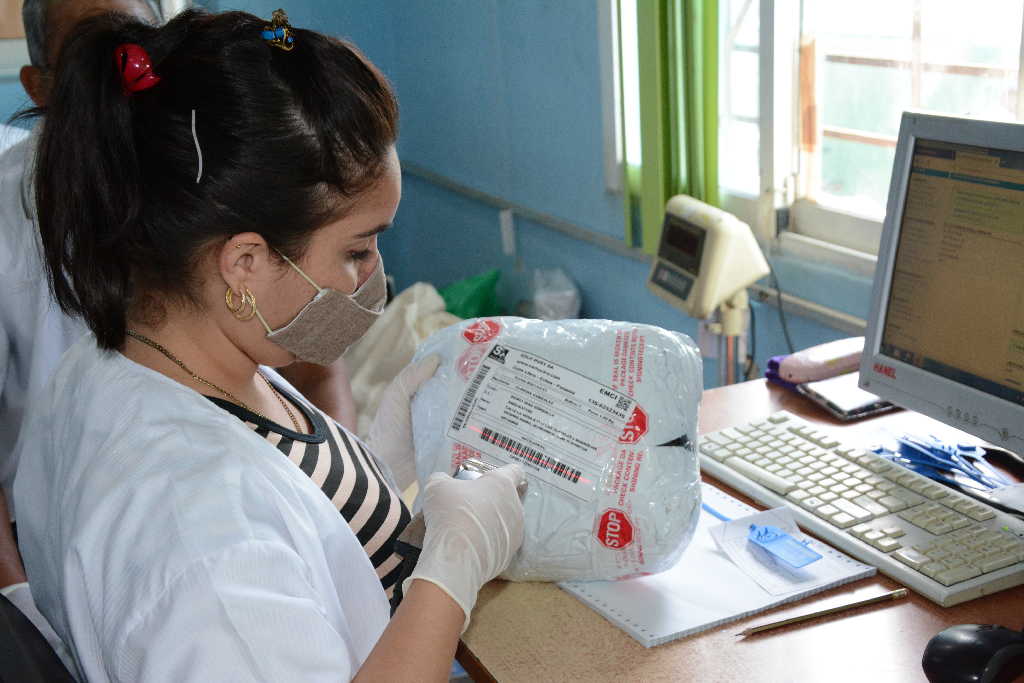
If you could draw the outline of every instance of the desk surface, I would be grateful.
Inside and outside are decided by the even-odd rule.
[[[919,662],[927,641],[945,627],[961,623],[997,623],[1020,629],[1023,622],[1024,586],[944,609],[911,591],[908,599],[778,629],[743,639],[734,635],[746,627],[868,597],[900,586],[882,574],[873,577],[702,633],[648,649],[553,584],[492,582],[481,591],[472,621],[459,648],[459,659],[476,681],[643,681],[872,681],[925,681]],[[853,440],[857,433],[919,421],[923,417],[901,411],[845,426],[799,396],[759,380],[706,391],[701,405],[700,432],[710,432],[765,416],[782,409],[841,430]],[[725,486],[721,488],[750,503],[750,499]]]

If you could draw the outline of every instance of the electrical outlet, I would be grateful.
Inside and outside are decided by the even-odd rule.
[[[499,224],[502,243],[502,249],[504,254],[514,258],[516,255],[516,246],[514,216],[512,209],[506,208],[499,211]]]
[[[720,331],[720,324],[709,321],[700,321],[698,331],[698,346],[702,357],[708,359],[714,359],[718,357],[718,346]]]

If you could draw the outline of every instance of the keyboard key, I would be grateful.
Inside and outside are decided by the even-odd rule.
[[[864,523],[856,526],[850,529],[850,533],[855,536],[862,539],[868,534],[873,532],[876,530],[869,524]]]
[[[883,506],[879,504],[873,499],[863,495],[853,499],[854,503],[867,510],[876,516],[880,516],[888,514],[888,510]]]
[[[902,546],[900,542],[888,536],[885,536],[871,543],[884,552],[890,552],[901,548]]]
[[[858,520],[854,517],[844,512],[839,513],[831,518],[831,522],[840,528],[844,529],[854,525]]]
[[[825,505],[827,503],[819,498],[811,496],[798,501],[798,504],[802,507],[812,512],[815,512],[817,508]]]
[[[845,499],[838,499],[831,504],[849,515],[859,523],[867,521],[874,518],[873,514],[866,510]]]
[[[990,509],[979,504],[971,502],[963,508],[959,510],[976,521],[985,521],[991,519],[995,516],[994,512]]]
[[[830,504],[820,506],[816,511],[815,509],[815,514],[826,518],[830,518],[840,513],[840,509],[831,504]]]
[[[957,583],[979,576],[982,572],[977,568],[971,565],[961,565],[963,566],[948,568],[937,573],[935,580],[947,586]]]
[[[724,463],[728,466],[734,469],[749,478],[767,488],[781,495],[785,495],[796,488],[796,483],[792,481],[779,476],[738,458],[730,458]]]
[[[901,499],[887,495],[882,497],[878,501],[878,503],[884,506],[891,512],[897,512],[907,508],[907,503]]]
[[[1017,557],[1011,553],[1002,553],[992,556],[988,556],[981,562],[979,567],[983,573],[991,572],[1011,565],[1017,563]]]
[[[930,558],[926,555],[910,548],[905,548],[894,553],[893,557],[899,561],[915,569],[918,569],[925,564],[930,562]]]
[[[771,423],[776,425],[785,423],[789,420],[789,416],[783,413],[776,413],[766,419]]]

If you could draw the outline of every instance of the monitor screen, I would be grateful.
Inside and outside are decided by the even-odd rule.
[[[1024,152],[985,148],[917,138],[914,147],[881,344],[881,353],[1006,400],[1024,404],[1024,185]]]
[[[1016,438],[1015,451],[1024,448],[1021,432],[1024,419],[1024,126],[939,117],[904,115],[875,282],[875,296],[862,369],[862,384],[881,396],[993,441]]]

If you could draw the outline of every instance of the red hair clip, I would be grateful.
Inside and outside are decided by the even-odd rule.
[[[155,85],[160,81],[160,77],[153,73],[151,59],[143,47],[137,44],[126,43],[118,46],[115,50],[115,66],[120,74],[125,94],[136,93],[147,89]]]

